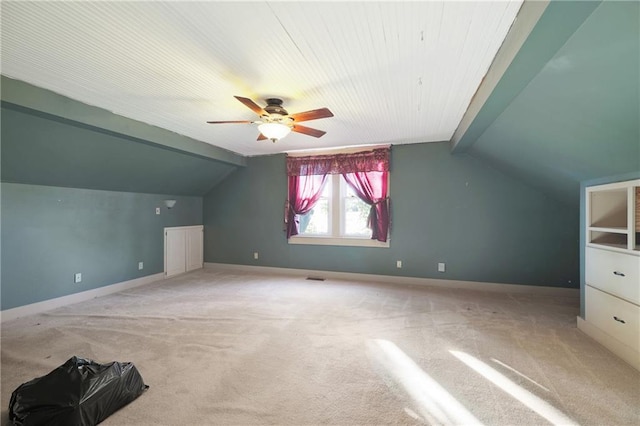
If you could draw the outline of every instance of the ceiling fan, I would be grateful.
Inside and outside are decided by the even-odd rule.
[[[294,114],[289,114],[282,106],[283,100],[276,98],[272,98],[266,99],[267,105],[264,109],[250,99],[242,97],[236,96],[234,97],[257,114],[259,115],[260,119],[255,121],[244,120],[228,121],[207,121],[207,123],[214,124],[223,124],[227,123],[244,124],[258,124],[258,128],[260,132],[257,140],[263,140],[268,139],[275,143],[277,140],[281,139],[292,131],[319,138],[327,132],[296,124],[300,122],[324,118],[333,117],[333,113],[328,108],[322,108]]]

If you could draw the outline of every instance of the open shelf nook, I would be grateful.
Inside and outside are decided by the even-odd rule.
[[[590,187],[586,188],[587,242],[590,246],[626,251],[631,251],[640,254],[640,180],[637,180]]]

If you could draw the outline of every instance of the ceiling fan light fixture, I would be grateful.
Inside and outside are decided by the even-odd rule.
[[[240,120],[230,121],[206,121],[210,124],[223,124],[227,123],[246,124],[257,124],[260,132],[257,141],[268,139],[275,143],[277,141],[285,137],[292,131],[298,133],[317,138],[321,137],[327,132],[301,125],[297,123],[314,120],[335,116],[328,108],[321,108],[289,115],[287,111],[282,107],[282,99],[272,98],[267,99],[267,105],[264,109],[250,99],[238,96],[234,97],[246,106],[259,116],[261,120],[255,121]]]
[[[291,127],[285,124],[275,122],[269,123],[263,123],[258,126],[259,131],[268,139],[272,140],[274,142],[283,138],[287,136],[291,131]]]

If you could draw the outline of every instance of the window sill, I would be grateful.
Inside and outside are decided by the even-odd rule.
[[[344,246],[370,247],[381,248],[390,248],[389,241],[385,242],[381,242],[376,240],[360,238],[353,238],[343,237],[339,238],[333,237],[319,237],[321,236],[309,237],[294,236],[288,239],[288,244],[313,245],[321,245]]]

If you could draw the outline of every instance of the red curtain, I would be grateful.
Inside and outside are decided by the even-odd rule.
[[[342,175],[347,183],[361,200],[371,206],[368,221],[368,225],[372,232],[371,238],[383,242],[387,241],[389,226],[389,202],[387,194],[388,186],[388,171],[379,172],[373,171],[371,172],[364,172],[346,173]]]
[[[289,186],[288,193],[288,205],[286,211],[286,230],[288,238],[299,233],[299,222],[298,215],[303,215],[309,212],[315,206],[321,195],[327,180],[327,174],[322,175],[292,176],[288,177]]]

